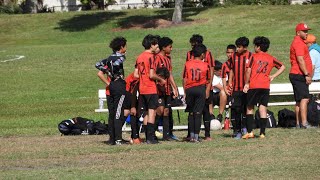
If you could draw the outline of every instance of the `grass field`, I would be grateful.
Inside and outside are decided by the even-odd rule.
[[[158,18],[169,20],[173,9],[154,10],[102,11],[25,15],[0,15],[0,138],[1,142],[0,155],[0,179],[83,179],[101,178],[110,179],[116,177],[123,179],[159,179],[163,177],[168,179],[193,178],[260,179],[264,178],[273,179],[319,179],[320,159],[318,155],[319,144],[317,140],[319,133],[318,128],[308,131],[275,129],[268,131],[268,138],[264,140],[236,141],[226,137],[227,132],[216,132],[214,141],[197,145],[177,142],[163,143],[158,146],[136,146],[110,147],[104,144],[105,136],[60,137],[56,125],[62,120],[77,116],[87,117],[96,120],[104,120],[107,115],[94,113],[94,109],[98,107],[97,90],[105,87],[96,76],[95,63],[110,54],[108,43],[113,37],[121,35],[128,39],[127,61],[124,67],[127,73],[132,72],[136,56],[143,51],[141,40],[148,33],[171,37],[174,41],[173,62],[174,76],[181,87],[181,73],[186,53],[189,49],[189,39],[192,34],[198,33],[204,36],[204,42],[218,60],[225,61],[225,47],[241,36],[247,36],[252,41],[255,36],[262,35],[270,38],[271,44],[269,52],[285,63],[288,68],[275,82],[288,82],[289,62],[289,47],[294,35],[295,24],[305,22],[313,29],[309,32],[320,37],[320,20],[319,5],[306,6],[247,6],[223,7],[208,9],[185,9],[184,16],[185,24],[177,27],[128,29],[132,23],[137,25],[149,20]],[[9,61],[19,55],[26,57],[19,60]],[[181,138],[186,132],[176,132]],[[182,118],[181,124],[185,124],[186,120]],[[271,109],[276,113],[280,108]],[[252,43],[249,48],[253,50]]]

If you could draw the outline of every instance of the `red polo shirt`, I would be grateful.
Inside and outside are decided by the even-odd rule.
[[[305,61],[306,67],[309,73],[313,72],[312,71],[312,63],[308,48],[306,44],[304,42],[299,36],[295,36],[293,41],[290,47],[290,58],[291,66],[290,73],[293,74],[297,74],[304,75],[300,68],[300,67],[297,60],[297,56],[303,56],[303,57]]]

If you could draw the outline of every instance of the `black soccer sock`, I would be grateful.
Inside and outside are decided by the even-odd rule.
[[[194,127],[195,125],[194,129],[195,131],[194,132],[195,134],[199,134],[200,133],[201,125],[201,116],[203,115],[199,114],[194,114]]]
[[[195,132],[194,117],[194,116],[189,113],[188,120],[188,136],[186,137],[190,137],[190,133],[194,133]]]
[[[155,128],[154,127],[155,125],[151,123],[147,123],[147,133],[148,135],[147,140],[151,140],[151,141],[155,140]]]
[[[235,109],[232,108],[231,111],[231,120],[230,118],[231,122],[233,131],[235,134],[237,132],[236,128],[236,124],[235,117],[236,116]]]
[[[142,125],[142,127],[145,133],[145,138],[147,141],[148,137],[148,132],[147,125]]]
[[[208,106],[210,105],[205,105],[204,109],[203,110],[203,119],[205,131],[205,137],[210,137],[210,119],[211,121],[210,117],[209,108]]]
[[[235,118],[234,116],[235,122],[235,126],[236,132],[241,132],[241,112],[239,112],[235,110]]]
[[[247,114],[246,122],[247,132],[250,133],[252,132],[253,128],[253,123],[254,121],[253,114]]]
[[[131,130],[132,130],[131,134],[131,138],[135,139],[139,137],[138,129],[138,125],[136,116],[131,115],[130,118]]]
[[[160,118],[163,116],[156,115],[155,120],[154,127],[155,129],[153,130],[158,131],[158,125],[159,127]]]
[[[169,134],[172,135],[173,133],[173,125],[174,125],[173,121],[173,117],[171,108],[169,108]]]
[[[266,126],[267,124],[268,118],[260,118],[260,135],[263,134],[265,135]]]
[[[167,116],[163,116],[163,124],[162,122],[163,126],[163,139],[165,139],[169,138],[169,117]]]

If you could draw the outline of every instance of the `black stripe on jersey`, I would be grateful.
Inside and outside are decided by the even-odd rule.
[[[210,67],[214,67],[214,63],[211,52],[209,51],[207,51],[209,55],[211,63],[210,61]]]
[[[275,64],[277,68],[280,68],[282,65],[280,62],[274,59],[273,60],[274,65]]]
[[[238,65],[236,66],[238,71],[237,75],[236,73],[238,83],[238,87],[240,87],[241,83],[240,84],[241,78],[241,59],[239,55],[238,57]],[[236,90],[238,90],[237,88]]]
[[[244,55],[243,59],[244,57],[243,62],[241,73],[243,74],[241,74],[242,82],[240,83],[242,86],[243,88],[245,80],[245,75],[246,63],[246,59],[247,59]],[[250,53],[249,56],[250,58]],[[239,88],[241,87],[240,85]]]

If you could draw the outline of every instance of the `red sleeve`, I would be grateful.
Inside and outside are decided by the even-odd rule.
[[[187,53],[186,61],[190,60],[191,56],[190,58],[191,54],[190,56],[191,52],[189,50]]]
[[[214,59],[211,52],[209,51],[207,51],[206,60],[208,63],[210,67],[214,67],[215,66]]]
[[[155,65],[156,67],[155,63],[156,65],[155,60],[155,56],[151,56],[149,59],[149,65],[150,69],[156,69],[156,68]]]
[[[277,69],[281,69],[279,68],[284,64],[275,58],[273,60],[273,66],[277,68]]]

